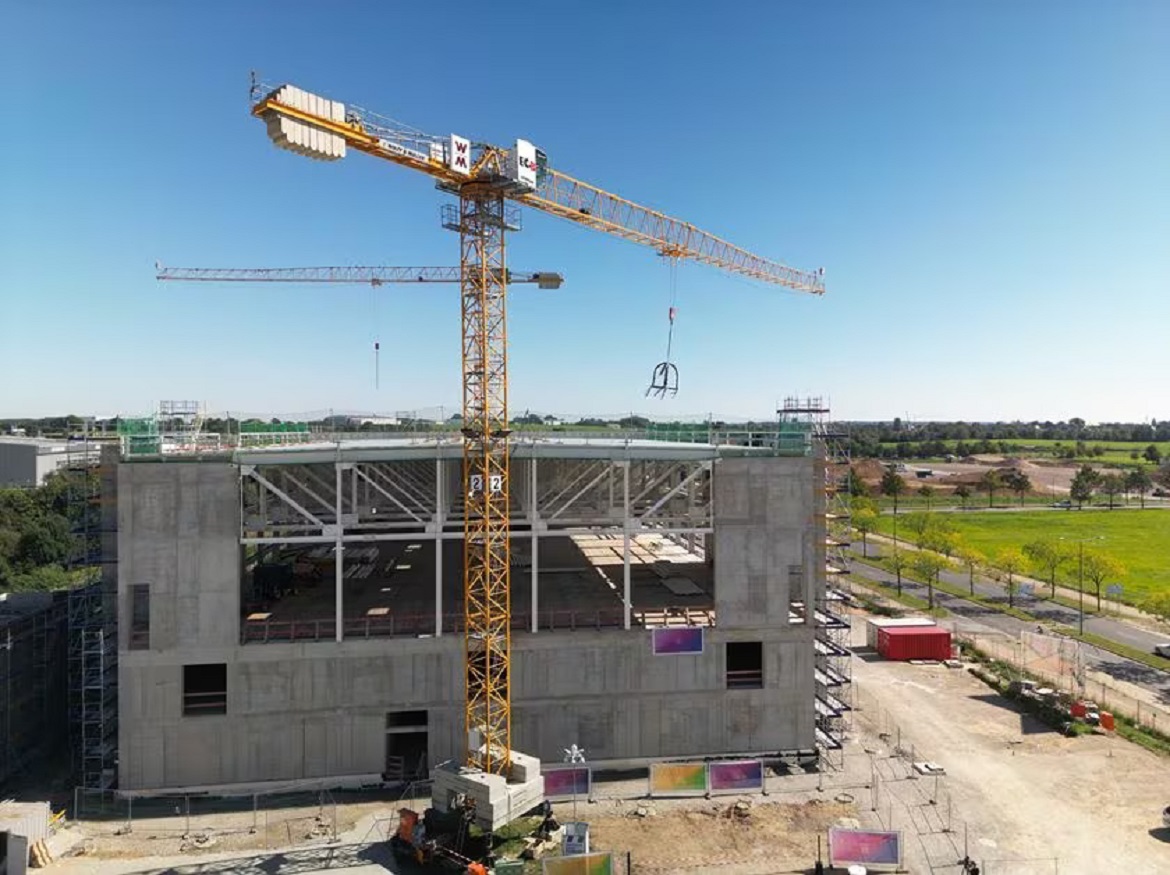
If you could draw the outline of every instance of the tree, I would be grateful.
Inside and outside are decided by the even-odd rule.
[[[883,495],[893,499],[893,508],[896,516],[898,509],[898,497],[907,493],[907,485],[905,480],[901,476],[897,474],[893,467],[888,467],[883,475],[880,486],[880,490]]]
[[[916,574],[923,579],[928,588],[928,604],[930,608],[934,609],[934,586],[942,571],[950,567],[951,563],[944,557],[931,551],[921,550],[915,552],[911,564]]]
[[[1164,621],[1170,621],[1170,591],[1163,591],[1150,596],[1141,603],[1142,609]]]
[[[903,520],[904,525],[914,536],[914,541],[920,545],[927,532],[933,524],[932,515],[924,512],[913,512],[904,515]]]
[[[1032,485],[1029,477],[1021,471],[1017,469],[1011,469],[1004,478],[1003,482],[1006,487],[1018,495],[1022,507],[1024,500],[1024,495],[1031,490]]]
[[[935,495],[935,491],[933,487],[929,485],[924,485],[919,488],[918,493],[925,501],[928,511],[931,506],[931,498]]]
[[[995,566],[1006,573],[1005,587],[1007,592],[1009,607],[1014,607],[1014,576],[1020,574],[1025,567],[1027,561],[1024,555],[1018,548],[1008,547],[1000,551],[995,558]]]
[[[1145,449],[1142,456],[1148,461],[1155,465],[1157,465],[1161,460],[1162,454],[1158,447],[1154,444],[1150,444]]]
[[[969,586],[971,595],[975,595],[974,584],[974,577],[977,569],[981,568],[986,561],[985,555],[974,547],[960,543],[956,551],[956,556],[959,562],[967,571],[969,575]]]
[[[1113,509],[1116,496],[1122,492],[1125,487],[1123,478],[1119,475],[1114,473],[1109,473],[1100,477],[1099,485],[1100,491],[1107,495],[1108,499],[1108,508]]]
[[[1100,480],[1100,475],[1088,465],[1082,465],[1073,478],[1070,488],[1070,498],[1081,507],[1086,502],[1091,500],[1094,491]]]
[[[880,509],[877,503],[874,499],[864,496],[854,496],[850,502],[851,512],[854,514],[867,510],[871,511],[876,515],[880,513]]]
[[[850,467],[846,474],[846,490],[851,497],[863,497],[868,496],[869,490],[854,468]]]
[[[1064,545],[1048,539],[1039,539],[1028,543],[1023,546],[1023,552],[1035,568],[1045,575],[1050,584],[1051,595],[1055,597],[1055,577],[1060,567],[1068,562],[1072,557],[1070,550]]]
[[[918,543],[920,548],[943,554],[949,558],[953,556],[961,543],[961,536],[955,532],[948,522],[941,518],[933,521],[920,538]]]
[[[954,494],[960,501],[962,507],[966,508],[966,503],[972,494],[970,488],[964,484],[961,484],[954,489]]]
[[[853,527],[862,535],[863,549],[863,557],[867,557],[867,536],[874,531],[877,525],[878,518],[878,514],[872,510],[867,508],[862,510],[853,512],[851,520]]]
[[[994,507],[994,493],[1001,485],[1001,479],[998,471],[994,469],[990,469],[984,473],[980,479],[979,484],[980,488],[987,492],[989,497],[989,507]]]
[[[900,550],[895,549],[890,555],[888,560],[890,569],[896,574],[897,594],[902,595],[902,575],[910,566],[909,560],[905,552]]]
[[[1132,493],[1136,493],[1139,497],[1141,507],[1145,508],[1145,495],[1153,488],[1153,482],[1149,473],[1144,468],[1140,468],[1129,471],[1125,478],[1125,488]]]
[[[1083,572],[1085,577],[1094,584],[1098,611],[1101,611],[1102,585],[1106,580],[1119,578],[1126,573],[1126,569],[1120,562],[1110,555],[1099,551],[1085,550],[1083,564]]]

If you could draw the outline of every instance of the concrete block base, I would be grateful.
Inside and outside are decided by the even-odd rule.
[[[474,802],[476,824],[486,830],[496,830],[537,807],[544,801],[544,783],[539,759],[519,752],[511,751],[511,769],[507,777],[483,772],[452,761],[438,765],[432,771],[432,807],[440,812],[446,813],[456,806],[459,799],[465,798]]]

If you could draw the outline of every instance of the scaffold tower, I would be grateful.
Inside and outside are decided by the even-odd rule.
[[[823,490],[816,509],[822,520],[825,585],[814,608],[816,706],[816,739],[819,758],[830,767],[843,765],[843,750],[847,716],[852,707],[851,674],[850,620],[846,610],[849,600],[846,578],[849,569],[848,554],[850,540],[849,443],[847,430],[832,421],[829,405],[820,397],[787,397],[778,412],[781,423],[805,423],[811,430],[814,442],[814,454],[823,469]]]
[[[75,581],[69,593],[68,616],[69,723],[75,781],[79,786],[91,789],[108,789],[116,784],[117,726],[117,664],[116,575],[111,555],[116,518],[113,502],[116,451],[113,456],[102,456],[102,441],[97,440],[88,422],[82,433],[71,437],[67,447],[67,506],[73,539],[69,565]]]

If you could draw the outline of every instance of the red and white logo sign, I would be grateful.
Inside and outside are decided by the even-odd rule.
[[[469,139],[451,134],[448,153],[448,165],[450,169],[463,175],[469,175],[471,168],[471,152]]]

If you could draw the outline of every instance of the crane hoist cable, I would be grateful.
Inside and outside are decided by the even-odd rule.
[[[678,390],[678,369],[672,358],[673,329],[677,313],[677,296],[678,256],[666,254],[669,270],[670,304],[668,310],[668,335],[665,359],[654,367],[650,385],[645,392],[646,396],[653,394],[660,398],[676,395]]]

